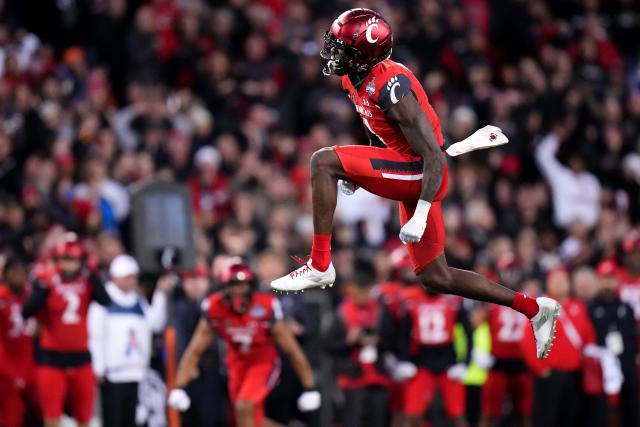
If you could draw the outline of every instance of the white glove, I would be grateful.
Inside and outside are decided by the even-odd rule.
[[[489,353],[482,352],[477,350],[473,350],[471,355],[471,359],[473,363],[475,363],[480,369],[487,370],[491,368],[495,362],[495,358]]]
[[[171,391],[168,398],[168,404],[170,408],[183,412],[189,409],[191,401],[188,395],[185,390],[180,388],[176,388]]]
[[[348,181],[340,179],[339,181],[338,179],[338,186],[341,192],[346,195],[349,196],[354,194],[355,192],[359,187],[356,185]]]
[[[461,381],[464,377],[466,375],[467,369],[466,365],[462,363],[458,363],[449,368],[447,372],[447,376],[452,380]]]
[[[601,363],[603,374],[603,387],[606,395],[614,395],[620,392],[624,380],[624,376],[622,372],[620,362],[617,356],[611,351],[607,349],[604,349],[601,359]]]
[[[392,377],[395,381],[402,382],[406,381],[412,378],[416,375],[417,369],[413,363],[406,361],[403,362],[398,362],[394,367],[392,371],[391,370]]]
[[[490,125],[488,125],[478,130],[462,141],[452,144],[446,151],[449,156],[456,156],[480,149],[484,149],[505,144],[508,142],[508,138],[503,134],[500,128]]]
[[[399,235],[401,241],[405,244],[419,242],[421,239],[427,225],[427,218],[431,203],[419,199],[413,216],[401,229]]]
[[[297,403],[298,409],[302,412],[308,412],[317,410],[321,404],[321,395],[319,391],[315,390],[309,390],[302,393],[298,398]]]

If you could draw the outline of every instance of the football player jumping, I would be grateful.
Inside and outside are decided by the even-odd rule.
[[[233,262],[222,271],[219,283],[224,286],[222,291],[214,293],[203,302],[203,316],[180,362],[176,378],[176,388],[171,391],[168,399],[169,407],[185,412],[190,406],[190,399],[185,389],[190,381],[198,375],[197,368],[200,357],[208,347],[216,333],[227,345],[228,389],[231,402],[233,406],[236,425],[240,427],[257,427],[275,424],[264,418],[264,401],[279,377],[280,361],[275,344],[288,356],[305,390],[298,399],[298,406],[302,413],[319,409],[321,401],[320,393],[315,389],[315,383],[308,361],[288,327],[282,319],[282,311],[279,301],[272,295],[253,291],[253,273],[247,266],[239,262]]]
[[[466,139],[451,146],[443,153],[443,139],[439,120],[418,80],[408,68],[390,59],[393,42],[392,28],[379,13],[366,9],[352,9],[343,13],[335,20],[326,34],[321,55],[325,62],[323,74],[341,76],[343,87],[361,117],[371,141],[371,146],[337,146],[324,148],[314,153],[311,159],[311,174],[314,232],[310,259],[305,265],[271,283],[272,289],[284,292],[296,292],[311,288],[332,286],[336,273],[331,261],[331,232],[338,187],[348,195],[360,187],[379,196],[399,202],[401,226],[400,239],[407,246],[415,272],[425,287],[432,292],[452,294],[510,307],[524,314],[530,319],[534,331],[538,358],[546,357],[554,340],[556,321],[561,306],[555,301],[545,297],[534,299],[497,284],[474,272],[448,267],[444,253],[445,233],[442,211],[442,201],[446,193],[448,176],[446,154],[454,156],[478,149],[504,144],[508,141],[499,128],[492,126],[483,127]]]

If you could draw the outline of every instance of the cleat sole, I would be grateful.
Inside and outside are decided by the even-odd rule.
[[[557,329],[557,321],[561,311],[559,305],[557,305],[557,309],[554,312],[552,319],[551,332],[551,336],[543,350],[541,357],[539,357],[540,360],[544,360],[548,357],[553,346],[556,335]]]

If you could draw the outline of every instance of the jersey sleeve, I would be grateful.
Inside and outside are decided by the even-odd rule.
[[[390,77],[384,78],[380,81],[380,85],[374,97],[371,97],[381,109],[386,112],[394,105],[400,101],[404,96],[411,92],[411,81],[405,72],[399,72],[397,73],[392,73]]]

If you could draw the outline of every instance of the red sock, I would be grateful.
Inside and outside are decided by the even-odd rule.
[[[331,234],[325,235],[314,234],[311,252],[312,267],[320,271],[326,271],[331,263]]]
[[[533,317],[538,313],[539,309],[538,305],[535,298],[529,297],[522,293],[517,292],[515,296],[511,305],[511,308],[523,314],[529,318],[529,319]]]

